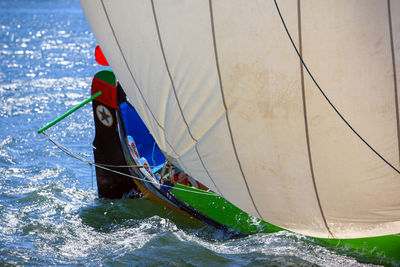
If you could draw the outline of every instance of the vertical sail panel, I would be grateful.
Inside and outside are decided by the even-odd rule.
[[[232,134],[238,155],[238,160],[243,168],[244,176],[249,186],[249,190],[259,211],[264,219],[279,226],[304,233],[328,237],[328,232],[324,225],[313,187],[307,148],[302,96],[299,58],[295,54],[287,38],[272,1],[234,1],[214,1],[214,8],[216,40],[222,79],[222,84],[228,108],[228,114],[231,125]],[[280,1],[282,11],[286,18],[288,26],[295,36],[297,32],[297,18],[296,1]]]
[[[114,29],[121,48],[133,77],[135,77],[138,87],[154,117],[149,119],[156,120],[164,129],[164,137],[160,136],[156,136],[156,140],[162,139],[166,139],[178,155],[181,155],[180,151],[186,150],[193,146],[193,141],[188,137],[188,133],[179,111],[168,74],[160,45],[152,9],[151,2],[147,1],[125,1],[117,5],[110,0],[105,3],[109,18],[114,25]],[[137,90],[132,90],[130,86],[125,89],[129,98],[135,103],[143,101]],[[119,76],[117,75],[124,89],[126,81],[131,77]],[[174,129],[172,135],[170,129]],[[153,131],[158,129],[153,127]]]
[[[254,214],[255,210],[248,194],[243,189],[246,183],[236,174],[240,172],[232,148],[220,91],[217,69],[215,59],[209,6],[207,1],[185,2],[173,0],[168,1],[154,1],[154,11],[158,24],[160,37],[165,56],[165,60],[171,76],[171,81],[174,85],[174,90],[182,112],[177,115],[168,105],[165,118],[166,130],[172,134],[176,133],[174,127],[170,127],[170,120],[178,116],[184,117],[187,123],[188,133],[195,143],[188,151],[181,151],[181,159],[192,176],[209,186],[216,185],[217,191],[227,198],[232,200],[244,209]]]
[[[399,169],[399,159],[395,95],[387,8],[386,1],[362,0],[343,0],[334,2],[310,1],[301,1],[302,18],[303,58],[313,75],[335,106],[361,136],[389,162]],[[361,228],[364,235],[391,234],[390,227],[395,220],[399,228],[400,212],[400,176],[367,147],[345,124],[328,104],[309,76],[305,74],[305,83],[310,131],[310,144],[313,157],[315,178],[322,206],[329,226],[333,233],[341,237],[354,237]]]
[[[147,31],[139,33],[137,29],[139,26],[146,27],[143,22],[145,15],[142,11],[145,7],[149,8],[147,1],[136,1],[134,6],[132,1],[127,1],[121,5],[115,5],[111,7],[121,9],[123,11],[114,10],[108,7],[110,3],[99,1],[80,1],[81,5],[92,29],[101,46],[103,52],[120,82],[124,88],[129,88],[129,92],[126,90],[130,99],[133,103],[138,112],[157,141],[160,148],[172,155],[177,156],[172,150],[172,148],[166,144],[163,126],[163,118],[154,111],[149,109],[149,100],[143,97],[146,91],[139,87],[139,78],[136,73],[136,69],[140,65],[132,66],[131,58],[123,49],[127,44],[122,43],[121,37],[127,38],[134,35],[147,34]],[[134,23],[130,26],[131,21],[126,18],[126,21],[120,25],[111,17],[113,12],[122,15],[124,14],[123,10],[127,10],[128,6],[130,14],[135,14],[135,16],[129,16],[130,20],[135,19]],[[140,42],[140,38],[139,41],[131,44],[135,49],[133,52],[147,51],[146,44]],[[148,67],[148,61],[144,58],[141,61],[146,61],[140,67]],[[121,33],[123,25],[130,28]],[[148,57],[152,56],[148,53],[143,53],[143,57]],[[136,33],[134,30],[136,26]]]

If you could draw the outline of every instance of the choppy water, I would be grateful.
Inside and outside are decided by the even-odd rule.
[[[35,133],[40,127],[89,96],[89,90],[92,76],[102,68],[95,63],[93,53],[96,42],[76,0],[56,1],[0,0],[0,265],[92,265],[175,266],[354,266],[361,265],[353,258],[337,254],[291,233],[258,234],[240,238],[234,238],[212,228],[192,222],[154,202],[143,200],[110,201],[98,199],[90,167],[63,154],[42,136]],[[91,143],[94,133],[90,106],[86,106],[47,132],[70,149],[92,159]]]

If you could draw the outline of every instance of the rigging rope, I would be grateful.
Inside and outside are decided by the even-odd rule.
[[[317,82],[308,68],[304,61],[295,44],[283,18],[276,0],[274,0],[274,1],[276,8],[281,20],[286,32],[302,64],[315,85],[316,85],[320,92],[328,103],[333,109],[337,114],[344,122],[357,137],[369,148],[390,167],[399,174],[400,174],[400,170],[395,167],[378,152],[359,134],[344,117],[330,100]]]
[[[121,175],[126,177],[145,182],[153,184],[161,187],[165,187],[171,189],[197,194],[217,197],[221,197],[215,193],[209,192],[202,192],[189,190],[182,188],[167,185],[163,184],[153,181],[151,181],[138,177],[124,173],[108,168],[109,167],[135,167],[144,168],[144,165],[116,165],[98,164],[82,157],[66,148],[51,137],[44,131],[41,133],[48,138],[56,147],[69,156],[85,163],[92,167],[93,166],[97,167],[110,172]]]
[[[154,158],[154,154],[156,145],[156,142],[154,142],[152,152],[151,158],[154,165],[156,165]]]

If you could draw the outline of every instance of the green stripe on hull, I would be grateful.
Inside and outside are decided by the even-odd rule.
[[[214,193],[204,191],[196,188],[184,186],[180,184],[176,184],[171,192],[181,200],[214,220],[242,233],[250,234],[264,232],[271,233],[286,230],[249,215],[223,198]],[[347,255],[353,256],[360,261],[378,264],[383,264],[387,265],[400,266],[400,235],[389,235],[387,236],[353,239],[330,239],[312,238],[313,242]]]
[[[192,187],[188,187],[180,184],[176,184],[172,191],[174,195],[197,210],[218,222],[223,224],[235,230],[248,234],[263,232],[275,232],[285,230],[252,216],[251,216],[215,193],[208,192]],[[193,191],[201,193],[199,194],[194,194],[188,191]],[[181,188],[187,191],[177,189],[175,188]]]

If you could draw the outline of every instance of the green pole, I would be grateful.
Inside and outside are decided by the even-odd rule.
[[[91,101],[101,95],[101,91],[98,92],[71,109],[66,112],[62,115],[46,125],[40,129],[38,131],[39,134],[48,129],[71,114]]]

